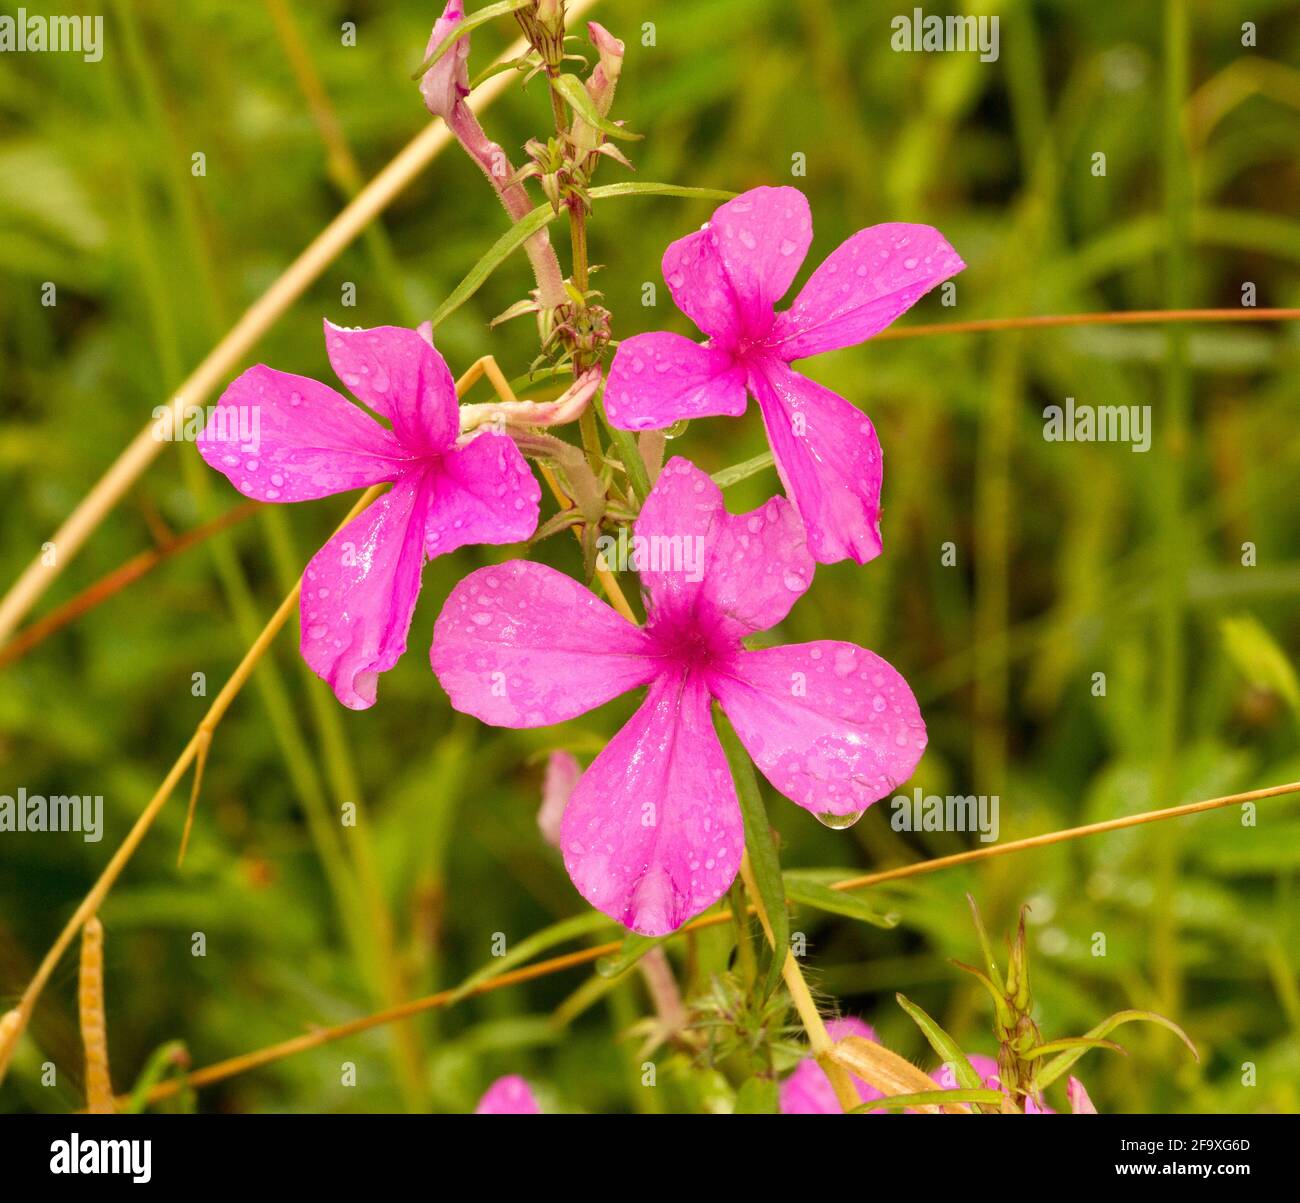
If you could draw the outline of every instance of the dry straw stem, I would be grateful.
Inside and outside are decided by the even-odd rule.
[[[432,121],[354,198],[253,305],[181,385],[170,401],[170,418],[175,428],[188,407],[201,405],[232,374],[252,348],[326,268],[453,139],[443,120]],[[155,436],[156,421],[150,421],[93,487],[50,539],[55,549],[54,563],[47,565],[37,556],[0,603],[0,642],[8,639],[18,624],[116,504],[156,458],[165,444]],[[491,103],[515,80],[515,73],[507,72],[490,77],[471,94],[470,103],[478,108]],[[570,0],[568,13],[575,18],[594,5],[597,0]],[[505,50],[498,61],[520,56],[529,48],[522,38]]]
[[[622,951],[623,941],[613,941],[521,967],[478,983],[469,989],[453,988],[333,1027],[315,1029],[301,1036],[217,1063],[152,1089],[148,1097],[151,1102],[166,1098],[187,1087],[198,1089],[303,1052],[420,1013],[444,1008],[462,1000],[593,963]],[[1119,818],[890,869],[834,883],[831,889],[850,890],[933,872],[974,861],[1042,847],[1087,836],[1300,792],[1300,782],[1293,782]],[[678,935],[732,921],[730,909],[696,918],[673,934]],[[845,1040],[834,1047],[841,1062]],[[933,1088],[933,1082],[928,1079],[925,1089]]]
[[[116,1111],[112,1090],[108,1056],[103,980],[103,926],[97,916],[92,916],[83,926],[80,964],[78,997],[80,1025],[85,1058],[85,1085],[88,1111],[97,1114],[110,1114]]]
[[[0,1078],[2,1082],[18,1038],[29,1020],[36,1002],[77,930],[96,914],[124,868],[192,762],[195,768],[189,808],[182,836],[179,858],[184,858],[207,756],[217,726],[298,603],[301,581],[286,596],[211,705],[187,745],[100,876],[45,957],[17,1007],[0,1020]],[[458,399],[485,375],[507,400],[514,396],[493,358],[489,356],[475,362],[455,383]],[[629,621],[637,621],[612,574],[606,571],[601,578],[610,600]],[[375,499],[385,486],[368,488],[341,523],[340,530]],[[564,497],[551,477],[557,497]]]
[[[1175,311],[1139,311],[985,319],[954,323],[942,323],[890,328],[875,337],[882,340],[901,340],[950,334],[1015,331],[1042,328],[1192,322],[1262,322],[1300,319],[1300,309],[1210,309]],[[256,506],[239,507],[213,522],[158,549],[138,555],[45,618],[33,624],[0,649],[0,668],[6,667],[56,631],[126,587],[165,560],[248,516]],[[552,473],[543,466],[543,474],[561,505],[568,504]],[[512,395],[503,375],[485,372],[505,398]],[[662,442],[662,432],[643,432],[641,439],[658,437]],[[602,569],[602,583],[609,584]]]
[[[834,1058],[834,1045],[792,951],[787,946],[782,967],[782,976],[809,1040],[812,1052],[831,1083],[841,1108],[848,1112],[861,1101],[848,1074]],[[740,872],[755,911],[774,955],[778,953],[770,921],[746,850],[742,855]]]
[[[964,322],[927,324],[902,327],[892,327],[874,336],[875,341],[901,340],[943,334],[994,332],[1063,327],[1106,325],[1175,324],[1201,322],[1256,322],[1300,320],[1300,309],[1286,308],[1208,309],[1156,310],[981,319]]]

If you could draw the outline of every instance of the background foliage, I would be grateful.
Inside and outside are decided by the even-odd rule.
[[[1004,839],[1300,777],[1294,692],[1259,665],[1300,648],[1296,326],[1196,326],[964,335],[868,345],[819,359],[812,374],[871,413],[887,453],[883,558],[826,568],[775,637],[784,643],[831,635],[879,650],[912,681],[932,733],[914,784],[930,792],[999,795]],[[954,311],[928,297],[907,321],[1239,303],[1247,280],[1263,305],[1300,306],[1299,6],[1287,0],[1189,1],[1188,90],[1171,101],[1165,6],[1057,0],[1000,3],[1001,59],[891,52],[889,19],[911,5],[764,0],[603,1],[594,14],[629,45],[616,113],[648,138],[631,148],[639,178],[726,188],[793,181],[810,193],[816,227],[809,267],[858,227],[888,219],[940,227],[967,260]],[[535,828],[542,752],[563,745],[587,760],[633,708],[631,697],[560,729],[490,730],[451,712],[425,659],[434,615],[457,578],[509,549],[475,548],[429,565],[408,651],[370,712],[345,713],[297,660],[294,623],[218,731],[187,863],[174,867],[185,799],[175,799],[105,907],[109,1036],[117,1087],[128,1087],[157,1045],[179,1037],[200,1065],[459,981],[489,961],[494,932],[511,942],[585,909]],[[327,148],[268,2],[107,3],[104,61],[49,54],[0,58],[0,584],[7,586],[157,404],[340,207],[352,182]],[[1121,1006],[1153,1007],[1184,1024],[1203,1054],[1197,1067],[1164,1030],[1124,1029],[1128,1057],[1093,1052],[1080,1071],[1101,1111],[1299,1110],[1300,818],[1285,799],[1262,804],[1253,829],[1232,809],[928,876],[881,899],[903,916],[894,931],[796,909],[814,982],[901,1052],[930,1065],[931,1054],[892,996],[903,990],[974,1051],[992,1051],[986,998],[945,960],[977,958],[965,890],[1000,934],[1028,902],[1036,991],[1046,1036],[1076,1035]],[[0,790],[104,794],[106,838],[0,836],[0,1002],[10,1001],[204,713],[191,674],[216,687],[345,508],[342,500],[268,511],[159,569],[3,671],[0,687]],[[200,1109],[464,1109],[502,1072],[523,1072],[556,1108],[597,1111],[718,1106],[719,1080],[661,1051],[661,1090],[640,1087],[636,1039],[614,1040],[647,1011],[632,974],[566,1025],[551,1018],[588,968],[500,992],[295,1058],[201,1092]],[[255,361],[329,380],[319,321],[374,325],[425,318],[503,229],[504,217],[469,161],[449,150],[261,341]],[[308,64],[367,179],[416,132],[425,116],[412,82],[437,4],[289,0]],[[631,198],[597,208],[590,241],[617,334],[685,325],[658,277],[662,247],[708,217],[704,202]],[[169,448],[49,592],[45,609],[71,596],[167,532],[187,530],[236,504],[235,493],[186,447]],[[970,837],[892,832],[885,804],[838,833],[766,791],[786,867],[859,871],[956,851]],[[43,1000],[0,1107],[55,1110],[82,1104],[71,961]],[[488,333],[485,322],[524,294],[527,267],[516,257],[438,332],[455,373],[489,350],[517,377],[537,352],[527,320]],[[1082,403],[1153,406],[1154,449],[1044,442],[1041,409],[1070,395]],[[714,472],[766,449],[757,413],[693,426],[669,446]],[[510,92],[483,120],[512,154],[550,120],[542,86]],[[724,927],[671,953],[696,984],[726,963]],[[770,469],[728,490],[731,509],[751,508],[779,486]],[[558,537],[531,553],[577,574],[577,545]],[[474,36],[475,71],[515,33],[504,24]],[[338,831],[341,802],[364,804],[360,834]],[[38,1083],[45,1058],[61,1067],[57,1089]],[[1225,620],[1246,616],[1246,638],[1225,639]],[[1258,23],[1258,49],[1241,47],[1244,19]],[[357,1062],[358,1085],[340,1086],[340,1061]],[[357,46],[340,46],[342,21],[358,22]],[[58,307],[40,306],[42,282],[57,282]],[[1186,144],[1166,137],[1174,101]],[[356,283],[357,308],[340,307],[343,283]]]

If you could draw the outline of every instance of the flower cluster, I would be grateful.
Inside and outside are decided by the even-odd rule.
[[[662,936],[719,900],[738,874],[745,832],[731,773],[713,724],[715,703],[772,786],[834,827],[843,826],[910,776],[927,742],[916,699],[899,673],[872,652],[836,639],[748,650],[745,640],[778,625],[812,584],[816,564],[878,555],[882,452],[872,424],[859,408],[791,368],[793,361],[869,339],[964,264],[942,236],[929,227],[895,223],[866,228],[845,241],[812,273],[788,310],[776,313],[812,242],[808,200],[792,187],[759,187],[721,205],[706,226],[668,246],[663,276],[677,304],[707,337],[702,344],[666,331],[623,340],[610,367],[603,403],[611,426],[627,430],[661,428],[687,418],[743,414],[749,394],[756,397],[785,492],[746,514],[730,514],[713,479],[685,458],[673,458],[659,474],[632,527],[646,620],[636,626],[573,578],[520,558],[470,573],[452,589],[434,626],[431,667],[454,707],[493,725],[521,728],[565,722],[631,690],[646,690],[638,709],[575,783],[561,813],[548,816],[574,885],[591,904],[636,932]],[[245,372],[223,394],[200,442],[203,457],[244,495],[264,502],[297,502],[383,483],[391,487],[337,532],[309,562],[301,586],[301,651],[308,664],[351,709],[374,705],[379,677],[404,653],[425,560],[470,544],[517,544],[538,532],[540,489],[520,450],[570,447],[535,427],[575,418],[599,387],[598,346],[572,356],[577,381],[561,404],[461,408],[451,375],[428,330],[344,328],[325,322],[326,351],[337,376],[369,413],[322,383],[259,365]],[[513,219],[526,212],[529,171],[508,173],[465,102],[469,89],[462,0],[450,0],[431,37],[421,94],[485,171]],[[589,27],[600,60],[574,110],[582,119],[559,149],[584,180],[616,127],[605,118],[621,66],[622,44],[599,26]],[[552,323],[579,290],[558,282],[553,252],[540,232],[526,244],[540,285],[529,306]],[[598,496],[580,515],[592,540],[608,516]],[[559,70],[549,57],[541,23],[534,69]],[[588,201],[576,186],[552,198],[580,211]]]

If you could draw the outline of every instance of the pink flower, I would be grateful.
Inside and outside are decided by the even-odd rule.
[[[850,558],[863,564],[878,554],[882,452],[870,420],[847,401],[789,368],[793,360],[858,344],[881,331],[931,289],[964,268],[964,263],[936,229],[923,225],[888,223],[863,229],[840,245],[814,272],[787,311],[774,313],[774,304],[789,290],[813,236],[808,201],[793,187],[759,187],[723,204],[702,229],[670,245],[663,258],[663,274],[677,306],[709,337],[705,345],[666,331],[637,335],[621,342],[610,371],[604,404],[611,424],[631,430],[665,427],[681,419],[744,413],[748,392],[757,398],[782,483],[807,528],[809,549],[817,562],[831,563]]]
[[[736,876],[744,844],[742,820],[729,767],[712,724],[710,705],[717,699],[760,769],[780,792],[816,814],[856,816],[910,775],[925,745],[925,729],[915,700],[903,677],[876,655],[845,642],[823,641],[747,652],[741,639],[782,621],[815,572],[802,527],[788,502],[776,497],[748,515],[729,515],[711,478],[677,457],[664,468],[635,525],[632,546],[649,613],[645,628],[634,626],[572,579],[546,566],[521,560],[478,570],[456,585],[437,620],[431,654],[433,669],[455,707],[495,726],[535,727],[569,720],[641,685],[650,687],[641,707],[585,771],[562,816],[561,851],[574,885],[594,907],[647,936],[668,933],[721,897]]]
[[[998,1064],[995,1058],[980,1054],[970,1054],[967,1058],[980,1077],[983,1087],[1008,1093],[1002,1086]],[[945,1064],[931,1074],[932,1079],[945,1089],[957,1089],[959,1084],[950,1065]],[[1023,1109],[1024,1114],[1054,1114],[1053,1109],[1039,1103],[1032,1096],[1013,1100]]]
[[[1067,1096],[1073,1114],[1097,1114],[1095,1106],[1092,1102],[1083,1083],[1076,1078],[1072,1076],[1067,1079]]]
[[[543,785],[543,800],[537,816],[539,829],[545,842],[555,848],[560,848],[562,818],[569,799],[582,774],[581,766],[574,756],[566,750],[557,750],[550,755],[546,766]]]
[[[540,1108],[528,1082],[518,1075],[508,1075],[498,1079],[489,1087],[475,1109],[475,1114],[540,1114]]]
[[[470,543],[509,544],[529,538],[537,526],[540,489],[513,441],[488,431],[459,441],[457,396],[447,365],[435,348],[415,331],[396,327],[350,330],[325,322],[326,346],[333,369],[356,396],[392,425],[390,430],[330,388],[312,379],[257,366],[241,374],[223,393],[198,444],[204,459],[247,497],[270,502],[304,501],[390,481],[393,487],[330,539],[306,566],[301,593],[301,652],[312,669],[330,684],[341,703],[358,710],[375,703],[378,674],[392,667],[404,651],[425,560]]]
[[[841,1114],[842,1108],[831,1084],[824,1071],[813,1056],[803,1059],[780,1087],[780,1110],[782,1114]],[[825,1026],[834,1042],[852,1035],[875,1041],[876,1037],[872,1028],[861,1020],[853,1017],[829,1021]],[[853,1080],[860,1098],[864,1102],[885,1097],[882,1092],[855,1077]]]
[[[434,115],[450,120],[453,110],[469,92],[468,59],[470,52],[470,38],[466,36],[459,39],[420,80],[419,88],[427,109]],[[448,0],[442,16],[435,22],[425,54],[430,57],[464,19],[463,0]]]

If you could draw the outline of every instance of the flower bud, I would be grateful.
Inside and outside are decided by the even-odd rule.
[[[468,78],[468,58],[470,51],[470,40],[467,34],[456,42],[420,80],[420,90],[426,107],[431,114],[449,119],[455,107],[469,93]],[[463,0],[448,0],[442,16],[435,22],[426,52],[427,59],[464,19]]]

